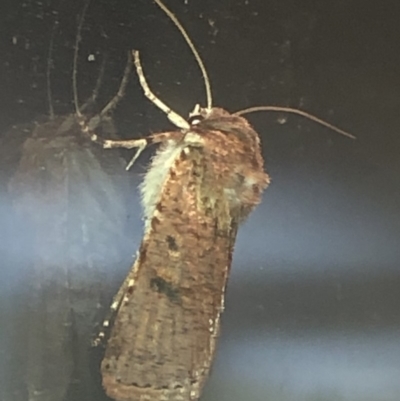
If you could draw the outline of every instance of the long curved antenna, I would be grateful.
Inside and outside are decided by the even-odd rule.
[[[117,92],[117,93],[103,109],[100,113],[100,117],[102,117],[109,113],[111,113],[116,107],[123,97],[124,97],[126,88],[129,80],[129,76],[132,69],[132,56],[130,51],[128,51],[127,60],[127,62],[124,71],[123,77],[121,81],[120,86]]]
[[[129,80],[129,76],[132,69],[132,57],[130,52],[128,52],[128,57],[123,76],[118,90],[116,94],[107,104],[102,111],[93,116],[87,123],[88,127],[92,131],[100,124],[102,120],[107,114],[111,114],[125,95],[125,91]],[[81,114],[84,109],[83,105],[80,110]]]
[[[51,71],[53,67],[53,51],[55,34],[58,23],[58,18],[56,17],[53,24],[51,32],[47,60],[46,76],[47,90],[47,96],[49,111],[49,116],[50,120],[54,120],[54,108],[52,95],[51,80]]]
[[[103,80],[104,76],[106,63],[107,59],[107,53],[105,53],[102,59],[102,60],[95,86],[92,92],[92,93],[82,106],[80,108],[81,113],[83,112],[95,103],[97,100]]]
[[[205,85],[207,102],[207,109],[212,109],[212,97],[210,83],[208,75],[205,67],[202,60],[193,43],[185,30],[174,14],[159,0],[154,0],[157,4],[167,15],[172,21],[179,30],[190,48],[202,72]]]
[[[86,0],[78,23],[76,38],[75,43],[74,55],[73,66],[73,72],[72,76],[73,82],[73,90],[75,109],[78,116],[82,115],[80,111],[79,104],[77,85],[77,64],[78,60],[79,44],[82,38],[81,35],[82,28],[86,13],[88,7],[91,0]]]
[[[139,52],[133,49],[132,53],[134,58],[134,62],[136,69],[140,84],[144,92],[144,95],[154,104],[167,115],[167,117],[173,124],[179,128],[184,129],[190,128],[190,124],[182,117],[171,109],[154,94],[149,87],[146,79],[144,75],[140,61]]]
[[[340,134],[352,139],[356,139],[355,136],[337,127],[319,118],[304,111],[297,109],[288,107],[278,106],[257,106],[251,107],[246,109],[235,112],[234,115],[241,115],[261,111],[265,111],[282,112],[294,114],[298,115],[313,121],[334,131]]]

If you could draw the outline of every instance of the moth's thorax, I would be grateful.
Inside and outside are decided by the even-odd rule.
[[[207,173],[199,179],[203,182],[203,187],[215,189],[215,196],[220,196],[221,190],[228,201],[231,209],[241,217],[245,217],[260,201],[262,191],[266,188],[269,182],[269,177],[264,171],[263,161],[260,149],[260,143],[258,135],[243,117],[233,115],[220,108],[206,109],[198,108],[198,114],[194,114],[190,117],[193,122],[190,128],[182,131],[182,136],[181,140],[173,139],[165,141],[160,147],[154,157],[141,187],[144,211],[146,220],[150,219],[154,211],[162,189],[171,171],[179,171],[181,158],[186,155],[194,148],[202,152],[202,162]],[[212,197],[212,192],[206,195]]]

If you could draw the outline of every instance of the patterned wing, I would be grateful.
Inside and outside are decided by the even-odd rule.
[[[117,314],[102,364],[103,384],[108,395],[119,401],[138,400],[164,401],[197,400],[210,368],[219,331],[219,319],[223,306],[224,292],[231,262],[232,251],[236,236],[237,222],[230,215],[228,202],[222,186],[207,186],[215,182],[212,162],[202,147],[184,147],[169,169],[142,244],[138,258],[125,282],[127,291]]]

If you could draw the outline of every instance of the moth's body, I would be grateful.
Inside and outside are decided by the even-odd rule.
[[[224,294],[238,225],[260,201],[261,194],[270,181],[264,170],[258,135],[244,118],[230,114],[222,109],[201,109],[198,121],[185,130],[159,134],[163,139],[141,187],[146,224],[144,236],[137,259],[120,292],[125,294],[118,307],[102,366],[103,383],[108,395],[119,401],[180,401],[198,400],[209,371],[219,331],[220,314],[223,309]]]

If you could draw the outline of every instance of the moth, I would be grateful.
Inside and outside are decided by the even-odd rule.
[[[340,130],[300,110],[271,106],[257,107],[234,113],[212,106],[210,89],[206,71],[200,57],[182,26],[160,0],[154,0],[171,19],[182,33],[197,60],[205,79],[207,95],[207,107],[196,106],[187,120],[175,113],[151,91],[144,76],[138,52],[133,50],[134,64],[145,96],[163,111],[178,130],[153,134],[146,138],[123,141],[102,140],[82,122],[82,130],[105,148],[137,148],[137,152],[128,167],[135,161],[145,147],[153,143],[160,145],[140,186],[145,221],[144,236],[135,262],[112,304],[113,319],[104,321],[104,328],[110,331],[101,370],[105,392],[117,401],[181,401],[198,400],[209,373],[220,331],[220,317],[224,307],[224,297],[238,227],[258,204],[270,180],[264,168],[259,136],[242,114],[260,110],[285,111],[303,115],[334,129]],[[105,338],[105,330],[99,336]]]
[[[108,395],[117,400],[197,400],[208,375],[220,329],[220,315],[224,307],[224,295],[238,226],[261,200],[261,195],[270,180],[265,172],[258,135],[245,119],[218,108],[197,108],[188,122],[188,127],[178,131],[155,134],[145,142],[161,143],[141,186],[145,220],[145,233],[137,258],[112,306],[116,314],[101,367],[104,386]]]

